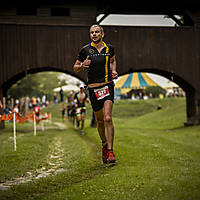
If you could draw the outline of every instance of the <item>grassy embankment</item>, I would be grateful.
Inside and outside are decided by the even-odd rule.
[[[74,130],[70,124],[66,123],[67,129],[61,129],[55,125],[46,125],[55,127],[55,128],[43,131],[38,131],[37,136],[33,136],[32,124],[28,123],[24,125],[17,125],[17,152],[13,152],[12,133],[12,124],[7,125],[7,128],[0,133],[0,182],[7,182],[11,180],[11,185],[21,178],[25,180],[32,177],[32,181],[21,184],[14,185],[9,188],[4,190],[0,190],[0,199],[44,200],[85,199],[113,199],[111,200],[120,199],[155,199],[186,200],[191,199],[195,200],[200,199],[200,126],[184,127],[185,117],[185,99],[171,99],[159,100],[158,99],[145,101],[119,101],[115,103],[113,115],[115,127],[115,151],[118,162],[115,166],[109,166],[101,164],[101,148],[96,129],[89,127],[91,115],[91,109],[88,105],[88,109],[85,129],[86,135],[80,136],[78,131]],[[51,106],[45,110],[52,111],[54,122],[63,122],[60,118],[61,112],[61,105],[57,106]],[[50,169],[50,173],[44,178],[37,178],[41,175]],[[162,104],[162,110],[157,110],[157,104]]]

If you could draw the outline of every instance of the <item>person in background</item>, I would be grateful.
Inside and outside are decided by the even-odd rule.
[[[42,97],[42,106],[44,107],[48,106],[46,104],[46,96],[44,94]]]
[[[18,104],[15,104],[13,109],[13,113],[14,113],[18,114],[19,112]]]
[[[63,104],[62,107],[61,111],[62,115],[62,118],[63,122],[64,122],[66,118],[65,119],[66,113],[66,108]]]
[[[40,108],[37,104],[36,107],[35,105],[33,109],[35,114],[39,119],[40,113]]]
[[[58,101],[56,93],[54,93],[54,104],[57,105],[58,103]]]
[[[33,109],[37,104],[37,101],[36,97],[33,96],[32,99],[32,105]]]
[[[62,88],[62,86],[59,93],[60,93],[60,102],[63,102],[64,100],[64,92]]]
[[[90,127],[95,127],[96,129],[96,120],[94,112],[92,112],[92,118],[91,122]]]
[[[78,128],[80,123],[81,123],[80,132],[80,134],[84,134],[83,128],[84,130],[84,125],[86,109],[85,103],[90,101],[89,100],[87,94],[85,92],[84,86],[82,85],[80,85],[80,90],[79,92],[75,94],[74,99],[76,110],[76,114],[77,124]]]

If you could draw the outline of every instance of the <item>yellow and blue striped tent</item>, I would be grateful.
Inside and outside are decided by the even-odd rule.
[[[159,85],[146,74],[147,73],[141,72],[137,72],[128,74],[122,76],[120,80],[115,83],[115,89],[120,89],[121,93],[121,94],[125,94],[131,90],[134,89],[143,89],[147,87],[148,86],[157,86]]]

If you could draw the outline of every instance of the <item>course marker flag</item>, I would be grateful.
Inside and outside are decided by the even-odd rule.
[[[15,124],[16,118],[16,114],[14,111],[13,118],[13,126],[14,140],[14,151],[16,151],[16,122]]]

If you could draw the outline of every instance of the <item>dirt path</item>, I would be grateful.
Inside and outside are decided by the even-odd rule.
[[[59,122],[53,122],[54,124],[58,126],[61,130],[67,129],[67,125],[63,123]]]
[[[37,131],[43,131],[53,129],[57,128],[54,126],[49,126],[49,124],[46,125],[46,122],[45,124],[41,125],[43,124],[37,126]],[[66,124],[59,122],[52,122],[52,124],[56,125],[60,130],[64,130],[68,128]]]
[[[48,176],[57,174],[64,171],[63,167],[62,169],[64,154],[64,150],[62,144],[62,139],[60,136],[56,136],[50,145],[49,148],[49,152],[47,156],[47,163],[43,166],[40,168],[33,171],[26,172],[26,175],[22,177],[18,177],[13,179],[14,180],[7,181],[3,183],[0,183],[0,190],[6,190],[10,188],[11,186],[20,184],[30,182],[37,179],[46,177]]]

